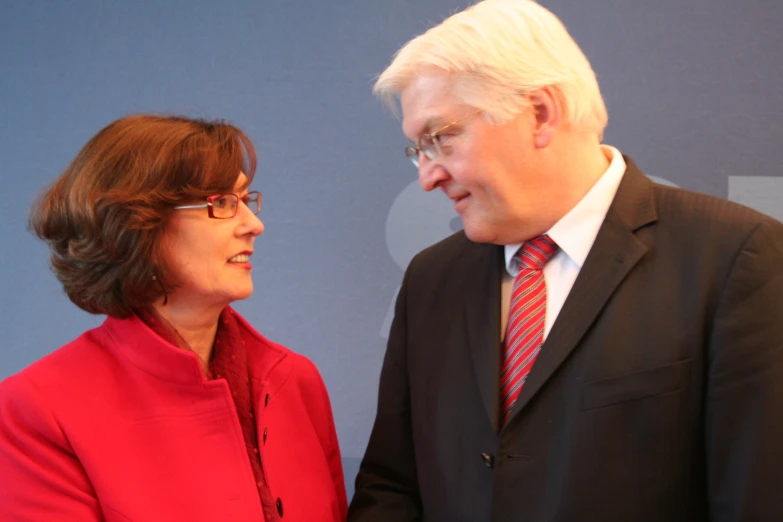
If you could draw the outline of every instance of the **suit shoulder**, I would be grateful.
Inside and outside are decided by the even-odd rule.
[[[428,266],[442,264],[450,264],[453,259],[462,257],[466,252],[481,248],[481,245],[472,241],[465,235],[464,231],[460,230],[442,240],[419,252],[411,261],[411,265],[424,265]]]
[[[684,189],[654,184],[656,197],[661,217],[665,219],[670,217],[678,220],[686,219],[690,222],[701,223],[709,222],[728,227],[748,230],[754,228],[763,222],[769,222],[774,229],[780,227],[781,223],[775,219],[743,205],[723,198]]]
[[[748,207],[718,197],[677,188],[655,185],[655,194],[659,214],[658,223],[667,234],[687,242],[695,249],[719,255],[728,251],[739,251],[754,236],[768,238],[778,244],[783,242],[783,224],[773,218]]]

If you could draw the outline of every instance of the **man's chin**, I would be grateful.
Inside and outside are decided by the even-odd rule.
[[[491,228],[479,223],[472,223],[468,220],[464,220],[463,223],[464,228],[463,229],[467,237],[472,241],[478,243],[494,243],[495,241],[496,235]]]

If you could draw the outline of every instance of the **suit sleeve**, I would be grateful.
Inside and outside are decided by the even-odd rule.
[[[91,484],[83,468],[50,410],[43,404],[42,396],[32,383],[20,376],[14,376],[0,384],[0,475],[3,484],[0,488],[0,520],[11,520],[19,522],[79,522],[102,521],[103,516]]]
[[[368,445],[356,479],[354,496],[350,505],[348,517],[349,522],[417,522],[423,519],[417,479],[411,424],[411,411],[409,381],[407,367],[407,301],[410,272],[409,267],[398,296],[387,348],[381,372],[376,417]]]
[[[773,521],[783,520],[783,496],[779,493],[783,480],[783,225],[770,219],[759,224],[749,236],[738,255],[722,291],[712,327],[708,365],[709,376],[705,408],[705,424],[707,470],[710,522]]]

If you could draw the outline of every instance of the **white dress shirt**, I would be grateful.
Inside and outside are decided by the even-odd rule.
[[[604,153],[611,159],[609,167],[588,192],[572,209],[552,226],[546,233],[560,248],[544,267],[544,274],[547,290],[547,303],[544,336],[546,338],[560,311],[581,269],[609,209],[626,169],[626,164],[618,149],[603,144]],[[501,342],[504,340],[513,283],[519,271],[517,263],[512,259],[523,243],[504,246],[505,252],[506,272],[501,283]]]

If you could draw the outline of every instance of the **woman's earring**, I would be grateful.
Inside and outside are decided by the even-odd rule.
[[[167,303],[168,299],[168,295],[166,289],[163,284],[159,281],[158,280],[155,274],[152,274],[152,280],[154,281],[158,281],[158,283],[164,295],[164,300],[162,304],[165,306]]]

